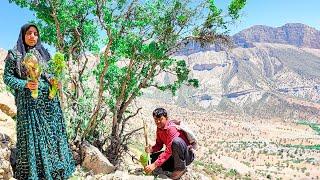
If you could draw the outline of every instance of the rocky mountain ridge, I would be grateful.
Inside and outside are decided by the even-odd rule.
[[[252,46],[252,43],[275,43],[291,45],[299,47],[318,49],[320,49],[320,31],[312,27],[299,23],[289,23],[279,27],[272,27],[260,25],[256,25],[249,28],[241,31],[232,36],[233,41],[237,46],[244,47],[248,47]]]
[[[298,23],[288,23],[280,27],[273,27],[262,25],[256,25],[249,28],[243,30],[237,33],[232,36],[227,36],[224,38],[230,39],[230,43],[228,44],[221,43],[221,40],[217,40],[217,42],[209,45],[203,46],[199,43],[192,41],[188,42],[184,48],[177,55],[189,55],[195,53],[209,51],[227,51],[231,47],[236,47],[251,48],[255,46],[254,43],[275,43],[287,45],[292,45],[297,47],[304,48],[320,49],[320,31],[314,28],[304,24]]]

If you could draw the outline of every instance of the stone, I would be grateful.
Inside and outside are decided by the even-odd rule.
[[[10,93],[5,91],[0,93],[0,110],[9,116],[12,117],[16,116],[17,110],[15,103],[14,96]]]
[[[98,149],[87,142],[83,142],[82,147],[82,153],[83,159],[82,166],[88,169],[88,170],[92,170],[94,173],[95,174],[103,173],[104,174],[108,174],[112,172],[116,169],[116,167],[112,165],[109,161]]]

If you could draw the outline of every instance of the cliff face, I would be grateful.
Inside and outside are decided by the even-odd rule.
[[[244,47],[250,47],[251,43],[255,42],[264,43],[277,43],[291,45],[299,47],[303,47],[310,48],[320,49],[320,31],[316,30],[316,29],[303,24],[295,23],[290,23],[280,27],[275,28],[266,26],[258,25],[252,27],[244,30],[234,35],[233,38],[234,42],[239,46]]]
[[[288,45],[276,44],[256,43],[254,48],[236,48],[229,52],[202,52],[194,54],[184,58],[188,59],[190,69],[193,69],[192,76],[200,80],[201,84],[200,88],[190,91],[190,88],[182,89],[179,98],[178,103],[184,102],[192,106],[196,104],[206,109],[217,109],[231,111],[245,112],[249,114],[267,117],[272,116],[284,116],[301,118],[306,117],[315,119],[318,114],[320,98],[319,92],[320,72],[320,50],[307,49],[303,49]]]

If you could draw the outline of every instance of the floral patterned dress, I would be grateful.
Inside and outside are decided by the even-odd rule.
[[[39,83],[38,99],[34,99],[31,95],[31,91],[25,87],[27,82],[25,78],[20,78],[17,72],[17,61],[21,60],[21,57],[18,51],[10,50],[5,61],[4,82],[12,90],[15,97],[15,101],[17,108],[16,126],[17,134],[17,153],[15,177],[17,179],[33,179],[31,180],[44,179],[48,180],[55,179],[66,179],[73,173],[75,168],[72,154],[69,148],[66,133],[66,128],[58,96],[51,100],[48,97],[50,84],[45,76],[41,76]]]

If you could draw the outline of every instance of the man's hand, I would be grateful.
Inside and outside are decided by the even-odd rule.
[[[157,167],[155,163],[153,163],[145,167],[145,169],[144,169],[147,174],[149,174],[157,168]]]
[[[31,90],[35,90],[38,89],[38,82],[30,81],[28,83],[27,81],[26,88],[27,88]]]
[[[145,152],[147,153],[151,153],[152,147],[151,145],[147,145],[149,146],[145,146]]]

